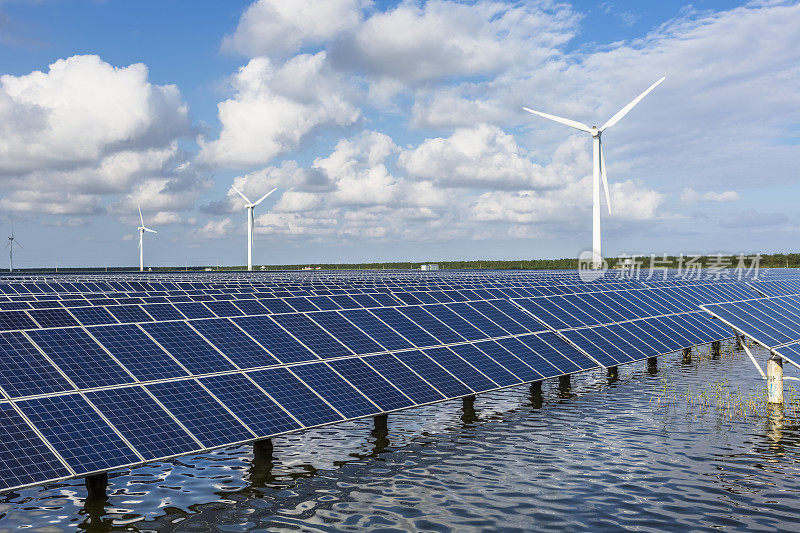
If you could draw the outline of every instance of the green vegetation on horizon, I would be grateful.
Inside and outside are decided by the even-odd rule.
[[[509,270],[548,269],[577,269],[579,261],[575,258],[556,259],[480,260],[401,262],[348,263],[312,263],[277,265],[265,265],[264,269],[269,271],[282,270],[300,270],[306,267],[319,268],[326,270],[379,270],[384,269],[419,270],[421,264],[438,264],[440,269],[446,270],[457,269],[486,269]],[[800,253],[762,254],[759,268],[781,268],[785,267],[800,268]],[[715,256],[702,256],[695,264],[705,267],[722,266],[737,267],[740,256],[722,256],[722,260]],[[202,271],[209,267],[216,271],[243,270],[244,266],[211,267],[207,266],[194,266],[190,267],[152,267],[152,271]],[[59,268],[58,272],[118,272],[139,270],[134,267],[87,267],[83,268]],[[680,260],[679,256],[668,256],[665,262],[663,257],[656,257],[658,268],[678,268]],[[56,269],[46,268],[44,269],[15,269],[15,272],[29,273],[33,272],[52,273]],[[650,256],[637,256],[637,261],[641,261],[641,268],[650,268]],[[622,259],[617,258],[607,258],[610,268],[618,267]],[[752,258],[746,256],[745,266],[750,267]],[[254,270],[261,271],[262,265],[255,265]]]

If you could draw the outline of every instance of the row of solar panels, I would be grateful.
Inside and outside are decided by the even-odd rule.
[[[118,325],[45,329],[0,334],[0,387],[10,398],[69,391],[72,382],[82,389],[119,385],[136,381],[142,382],[296,363],[315,360],[430,347],[540,332],[546,328],[505,299],[479,302],[286,314],[267,316],[245,316],[228,319],[203,319]]]
[[[445,323],[421,307],[326,313],[325,331],[306,315],[285,315],[291,334],[270,317],[255,317],[56,330],[0,334],[2,391],[14,400],[0,402],[0,486],[10,488],[119,467],[270,436],[297,429],[380,413],[594,368],[597,364],[549,332],[534,333],[499,308],[506,308],[522,321],[532,319],[507,303],[482,302],[485,314],[464,303],[483,319],[476,321],[504,337],[490,337],[443,305],[438,313]],[[374,351],[392,346],[394,352],[355,357],[354,352]],[[284,365],[299,355],[297,349],[306,351],[298,357],[315,361],[311,363]],[[247,364],[263,366],[284,362],[283,366],[246,369]],[[464,336],[484,339],[467,343]]]

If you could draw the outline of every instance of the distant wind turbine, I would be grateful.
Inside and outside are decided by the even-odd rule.
[[[138,208],[140,216],[141,225],[137,228],[139,235],[139,244],[140,266],[140,271],[144,271],[143,258],[143,234],[146,232],[151,232],[155,234],[157,233],[155,230],[145,227],[142,214],[140,204]]]
[[[23,248],[21,244],[15,239],[14,233],[13,222],[13,218],[11,221],[11,234],[8,238],[7,246],[9,249],[10,267],[9,272],[13,272],[13,249],[15,244],[21,248]]]
[[[251,202],[239,189],[232,185],[232,188],[246,201],[245,206],[247,210],[248,231],[247,236],[247,270],[252,272],[252,251],[254,239],[254,208],[262,202],[275,191],[277,187],[273,189],[264,195],[255,202]]]
[[[560,123],[588,133],[592,136],[593,140],[593,240],[592,263],[593,268],[600,269],[602,264],[601,241],[600,208],[600,178],[602,177],[608,211],[611,215],[610,194],[607,178],[605,158],[602,150],[601,135],[603,131],[617,123],[622,118],[649,93],[666,78],[662,77],[619,111],[600,127],[594,126],[590,127],[580,122],[548,114],[524,107],[522,108],[531,113]]]

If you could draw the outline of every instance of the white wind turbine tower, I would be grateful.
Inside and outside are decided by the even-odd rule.
[[[255,202],[251,202],[239,189],[232,185],[232,187],[246,202],[245,206],[247,210],[248,231],[247,238],[247,270],[252,272],[252,251],[254,239],[254,208],[262,202],[275,191],[277,187],[273,189],[264,195]]]
[[[13,272],[13,252],[14,244],[22,248],[21,244],[15,239],[14,233],[13,222],[12,218],[11,225],[11,234],[8,238],[7,246],[9,249],[10,267],[9,272]]]
[[[590,127],[580,122],[548,114],[523,107],[523,109],[531,113],[560,123],[588,133],[592,136],[593,140],[593,237],[592,268],[599,269],[602,265],[601,240],[600,211],[600,181],[602,177],[608,211],[611,215],[610,196],[607,179],[605,158],[602,151],[601,135],[603,131],[617,123],[622,118],[650,92],[666,78],[662,77],[619,111],[600,127],[594,126]]]
[[[143,259],[143,236],[145,232],[157,233],[155,230],[145,227],[142,214],[140,204],[138,208],[140,216],[141,225],[137,228],[139,235],[139,246],[140,272],[144,270]]]

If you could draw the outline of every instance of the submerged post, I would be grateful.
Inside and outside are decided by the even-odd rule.
[[[90,475],[85,478],[85,484],[87,491],[87,500],[92,500],[105,499],[107,495],[108,479],[108,473],[99,473],[101,474]]]
[[[534,394],[538,395],[542,394],[542,381],[533,381],[530,386],[530,390],[531,394]]]
[[[607,378],[611,381],[616,381],[618,378],[618,367],[616,366],[612,366],[607,368]]]
[[[374,431],[384,432],[388,432],[388,414],[381,414],[373,417],[374,421]]]
[[[465,411],[469,410],[473,410],[474,412],[475,395],[470,395],[462,397],[462,406]]]
[[[472,424],[478,421],[478,417],[474,407],[475,399],[475,395],[471,395],[462,397],[462,410],[461,421],[465,424]]]
[[[253,449],[254,459],[258,461],[267,458],[271,457],[273,453],[273,446],[272,439],[266,439],[258,440],[253,443]]]
[[[717,359],[720,355],[721,345],[721,341],[713,341],[711,346],[712,350],[712,358]]]
[[[657,373],[658,365],[657,361],[657,357],[651,357],[647,359],[646,368],[647,372],[652,375],[653,374]]]
[[[774,356],[767,361],[767,377],[768,399],[768,403],[773,404],[784,404],[783,393],[783,361],[780,357]]]
[[[571,376],[568,374],[559,377],[559,388],[562,389],[569,389],[571,384]]]
[[[692,349],[690,348],[684,348],[682,354],[683,352],[683,356],[682,361],[685,363],[691,363],[692,359]]]

